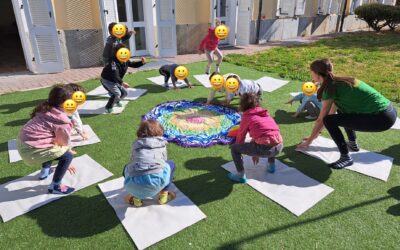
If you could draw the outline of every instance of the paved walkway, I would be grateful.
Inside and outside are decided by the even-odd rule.
[[[93,67],[91,68],[85,68],[65,70],[64,72],[52,74],[46,74],[36,75],[28,71],[24,72],[8,74],[0,74],[0,94],[10,93],[17,91],[23,91],[47,87],[57,83],[78,82],[94,79],[99,77],[102,69],[102,67]],[[270,42],[260,45],[250,45],[243,47],[228,47],[223,50],[224,55],[235,53],[238,54],[252,54],[278,46],[287,46],[312,42],[325,38],[332,38],[341,34],[329,34],[329,35],[300,38],[276,42]],[[206,60],[204,55],[192,54],[187,54],[185,55],[180,55],[170,58],[165,58],[166,60],[174,62],[178,64],[186,64]],[[132,73],[137,71],[137,69],[130,69],[128,71]]]

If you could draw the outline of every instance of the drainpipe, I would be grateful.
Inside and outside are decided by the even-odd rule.
[[[340,26],[340,30],[338,31],[343,32],[343,26],[346,13],[347,5],[348,0],[344,0],[344,7],[342,13],[341,21]]]
[[[259,8],[258,13],[257,28],[256,32],[257,34],[257,44],[259,44],[260,38],[260,31],[261,21],[262,5],[263,0],[259,0]]]

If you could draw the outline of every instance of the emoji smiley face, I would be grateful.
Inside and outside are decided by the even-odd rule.
[[[128,61],[130,58],[130,50],[126,48],[120,48],[116,53],[116,57],[119,61],[124,63]]]
[[[225,89],[230,92],[236,92],[239,88],[239,83],[237,79],[233,77],[231,77],[227,79],[225,83]]]
[[[228,37],[229,33],[229,28],[227,26],[223,25],[220,25],[215,28],[215,36],[220,39],[222,40]]]
[[[81,91],[77,91],[75,92],[74,92],[72,96],[72,100],[73,100],[78,104],[76,105],[80,105],[82,104],[86,101],[86,97],[84,93]]]
[[[77,109],[77,103],[73,100],[71,99],[66,100],[63,104],[64,112],[70,114],[74,113]]]
[[[189,73],[187,68],[184,66],[179,66],[174,70],[174,74],[177,79],[182,80],[186,79],[187,78]]]
[[[220,89],[224,84],[224,80],[223,76],[219,74],[216,74],[211,77],[210,82],[211,86],[215,89]]]
[[[112,35],[117,38],[121,38],[125,36],[126,34],[126,29],[124,25],[120,24],[117,24],[113,26],[112,31]]]
[[[304,82],[302,86],[302,90],[305,95],[309,96],[314,95],[312,94],[316,93],[316,89],[317,91],[315,83],[311,82]]]

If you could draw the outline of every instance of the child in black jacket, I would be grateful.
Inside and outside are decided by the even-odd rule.
[[[119,49],[127,49],[124,44],[119,44],[114,47],[113,56],[109,63],[103,69],[101,75],[101,82],[103,86],[109,93],[110,97],[108,102],[105,107],[107,113],[112,113],[114,104],[121,108],[120,100],[127,96],[127,92],[126,88],[130,85],[122,80],[127,71],[128,67],[138,68],[146,63],[144,57],[141,58],[141,61],[133,62],[129,61],[125,62],[121,62],[116,55]]]

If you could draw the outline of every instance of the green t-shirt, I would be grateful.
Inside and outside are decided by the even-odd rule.
[[[356,84],[353,87],[343,82],[334,82],[336,89],[336,93],[331,95],[329,94],[327,89],[323,92],[322,99],[323,100],[333,99],[335,104],[340,111],[344,113],[348,113],[369,114],[377,113],[386,110],[390,103],[390,101],[372,87],[360,80],[356,80]]]

